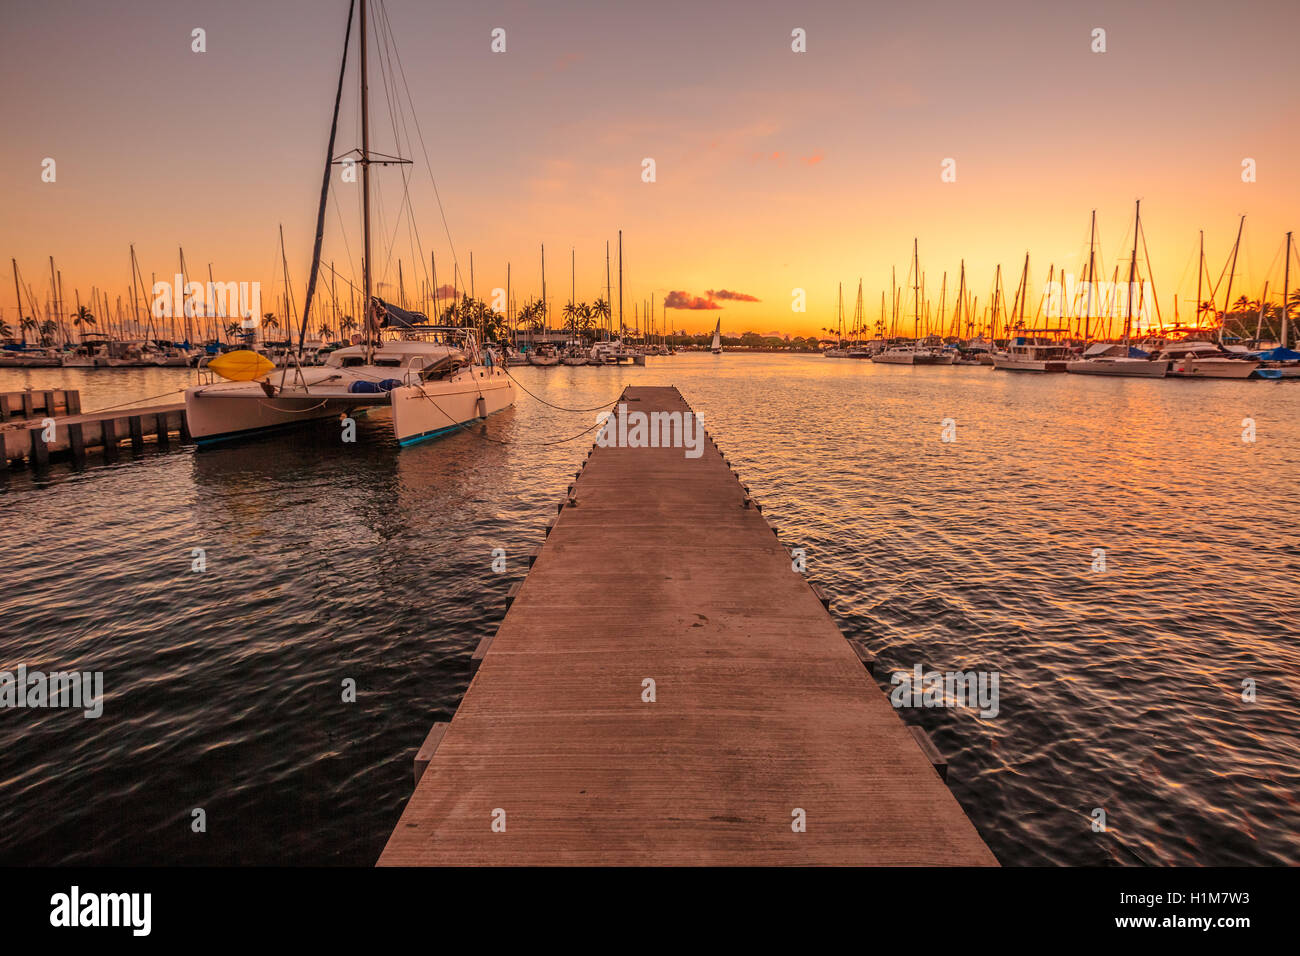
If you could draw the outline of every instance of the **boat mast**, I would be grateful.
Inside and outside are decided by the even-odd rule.
[[[610,339],[610,328],[612,311],[610,308],[611,288],[610,267],[610,247],[608,239],[606,245],[606,264],[607,282],[605,302],[605,309],[606,315],[602,315],[602,321],[605,327],[605,337],[604,341],[608,342]]]
[[[370,230],[371,220],[370,204],[371,200],[370,173],[368,84],[368,61],[367,0],[361,0],[359,25],[360,55],[360,93],[362,136],[362,153],[361,158],[363,186],[363,273],[364,279],[363,322],[366,338],[366,352],[365,365],[373,364],[374,341],[372,337],[372,305],[371,234]]]
[[[618,235],[618,264],[619,286],[619,305],[620,337],[624,327],[623,298],[623,265],[622,242],[622,232],[620,228]]]
[[[1281,329],[1280,344],[1282,348],[1286,348],[1288,340],[1288,307],[1287,298],[1289,294],[1289,270],[1291,258],[1292,240],[1292,232],[1288,231],[1286,235],[1286,259],[1284,269],[1284,284],[1282,300]]]
[[[1136,256],[1138,237],[1138,231],[1140,223],[1140,198],[1135,204],[1135,216],[1134,237],[1129,276],[1128,289],[1126,300],[1126,313],[1124,331],[1124,342],[1127,351],[1130,342],[1131,332],[1133,295],[1136,271]]]
[[[843,340],[843,308],[842,281],[838,286],[838,302],[837,321],[839,342],[837,342],[837,349],[841,347]]]
[[[1200,328],[1202,308],[1202,279],[1204,272],[1204,231],[1200,230],[1199,244],[1200,248],[1199,254],[1197,296],[1196,301],[1196,329]]]
[[[1093,296],[1095,285],[1095,209],[1091,213],[1090,234],[1090,245],[1088,271],[1087,306],[1084,335],[1084,344],[1086,348],[1090,338]]]
[[[547,311],[545,276],[544,242],[541,245],[541,274],[542,298],[543,334],[549,336],[549,329]]]
[[[914,283],[914,321],[913,338],[919,337],[919,294],[920,286],[919,263],[917,240],[914,236],[914,261],[913,265]]]
[[[957,296],[953,319],[953,333],[956,337],[961,338],[961,325],[962,309],[964,304],[965,288],[964,257],[960,264],[960,269],[959,288]]]
[[[1223,344],[1224,327],[1226,326],[1228,311],[1231,307],[1231,294],[1232,281],[1238,254],[1245,215],[1242,215],[1239,222],[1239,228],[1232,255],[1232,261],[1229,269],[1227,291],[1225,298],[1225,306],[1222,320],[1219,327],[1219,345]]]

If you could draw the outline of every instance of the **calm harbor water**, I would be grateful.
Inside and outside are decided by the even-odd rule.
[[[654,358],[646,368],[512,369],[524,386],[555,405],[584,408],[614,398],[625,383],[677,385],[723,445],[789,545],[807,548],[809,574],[827,588],[844,633],[873,651],[884,669],[991,670],[1000,673],[1000,714],[988,720],[965,708],[914,712],[950,759],[950,787],[1003,864],[1300,864],[1300,572],[1300,386],[1291,383],[1154,381],[1007,374],[983,368],[907,368],[816,357],[737,355]],[[99,720],[66,710],[0,710],[0,863],[374,863],[412,788],[411,759],[433,721],[450,719],[468,682],[471,650],[501,621],[504,599],[594,436],[548,445],[592,425],[594,414],[558,412],[521,393],[516,407],[467,432],[399,451],[381,420],[361,420],[358,444],[340,443],[338,425],[199,452],[190,447],[123,457],[119,464],[0,477],[0,668],[103,670],[106,700]],[[188,370],[111,371],[0,370],[0,389],[78,387],[88,410],[160,393],[188,382]],[[507,550],[508,572],[492,572],[492,550]],[[191,832],[193,808],[206,811],[207,833]],[[1093,808],[1106,810],[1108,832],[1092,832]],[[941,420],[955,420],[956,442],[941,442]],[[205,549],[206,572],[192,573],[193,548]],[[1243,418],[1256,422],[1257,441],[1242,442]],[[341,701],[347,678],[357,681],[357,702]],[[1257,700],[1242,702],[1244,679],[1255,681]],[[1096,548],[1105,549],[1106,571],[1093,572]]]

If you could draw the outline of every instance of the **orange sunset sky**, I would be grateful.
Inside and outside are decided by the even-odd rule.
[[[580,301],[602,294],[605,243],[624,229],[626,323],[635,304],[676,290],[707,301],[709,291],[732,290],[760,301],[717,299],[720,310],[672,310],[668,324],[694,333],[713,328],[806,334],[834,324],[838,281],[851,314],[859,276],[872,322],[894,265],[905,276],[916,236],[931,298],[964,256],[973,293],[986,301],[998,262],[1012,291],[1028,250],[1034,287],[1041,289],[1049,265],[1081,272],[1091,209],[1097,209],[1102,267],[1107,274],[1128,255],[1134,199],[1140,198],[1157,290],[1165,313],[1194,299],[1197,231],[1204,228],[1210,273],[1219,276],[1243,213],[1246,237],[1233,294],[1280,293],[1283,237],[1300,207],[1300,2],[1056,3],[426,2],[386,0],[375,16],[387,15],[404,73],[379,80],[383,30],[372,31],[373,150],[404,153],[424,261],[418,261],[406,220],[398,218],[402,171],[380,169],[374,266],[381,281],[395,284],[400,256],[409,293],[426,277],[432,250],[445,283],[452,256],[413,124],[396,144],[387,96],[408,86],[463,273],[473,251],[477,294],[505,285],[507,262],[519,303],[540,293],[538,244],[547,244],[547,293],[555,314],[569,295],[569,249],[576,249]],[[128,243],[134,243],[145,277],[171,278],[182,245],[194,278],[259,282],[274,307],[282,223],[295,297],[302,303],[348,0],[232,0],[228,2],[6,1],[0,14],[0,66],[4,79],[0,248],[44,303],[53,254],[70,304],[75,290],[129,291]],[[336,167],[323,258],[360,281],[359,185],[342,183]],[[359,146],[354,34],[335,154]],[[0,311],[17,318],[12,275],[0,279]],[[808,312],[791,311],[792,288],[807,290]],[[957,182],[940,182],[940,163],[955,158]],[[806,30],[807,53],[791,52],[793,28]],[[506,30],[506,53],[491,52],[491,30]],[[1256,160],[1257,182],[1242,182],[1242,159]],[[193,28],[206,30],[206,53],[191,51]],[[1106,29],[1106,53],[1090,51],[1096,27]],[[656,182],[641,181],[644,158],[656,160]],[[44,158],[56,160],[57,180],[41,181]]]

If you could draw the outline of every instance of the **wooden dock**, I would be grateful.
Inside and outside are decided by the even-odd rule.
[[[116,461],[123,444],[138,452],[149,442],[161,447],[169,445],[174,434],[177,441],[189,441],[183,402],[145,407],[131,407],[80,414],[27,417],[0,423],[0,438],[3,442],[4,462],[10,465],[22,465],[25,461],[38,468],[45,467],[53,459],[65,457],[78,464],[84,462],[89,451],[96,451],[107,461]]]
[[[872,676],[867,656],[848,642],[717,447],[709,442],[701,458],[687,458],[681,448],[596,448],[559,505],[558,515],[497,632],[476,651],[477,670],[452,721],[434,727],[417,757],[415,790],[378,861],[380,865],[912,864],[996,865],[996,861],[945,784],[926,738],[909,730]],[[623,393],[629,411],[690,411],[676,388],[637,387]]]
[[[63,414],[77,414],[81,411],[79,391],[62,389],[44,390],[29,389],[0,392],[0,422]]]

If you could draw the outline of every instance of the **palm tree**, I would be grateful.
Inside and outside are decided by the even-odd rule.
[[[270,329],[277,329],[279,324],[274,312],[269,312],[263,314],[263,327]]]
[[[48,346],[52,344],[54,340],[54,335],[58,328],[57,324],[51,319],[47,319],[41,323],[39,329],[41,337],[41,345]]]
[[[318,333],[322,340],[327,340],[330,338],[332,330],[328,324],[322,322],[318,329]]]
[[[72,322],[73,326],[81,330],[81,336],[84,343],[85,327],[93,327],[96,321],[95,316],[90,312],[86,306],[83,305],[78,307],[77,312],[72,314]]]
[[[593,317],[598,320],[603,324],[609,321],[612,315],[610,303],[602,297],[597,299],[592,307]]]
[[[28,316],[23,318],[21,322],[23,333],[23,344],[26,345],[27,339],[26,335],[27,331],[36,332],[38,325],[37,321],[32,317]]]
[[[13,333],[11,326],[4,320],[0,318],[0,338],[6,339],[11,337]]]
[[[595,306],[582,303],[579,308],[579,313],[576,322],[576,331],[589,341],[594,340],[595,336],[595,325],[594,320],[596,313]]]

